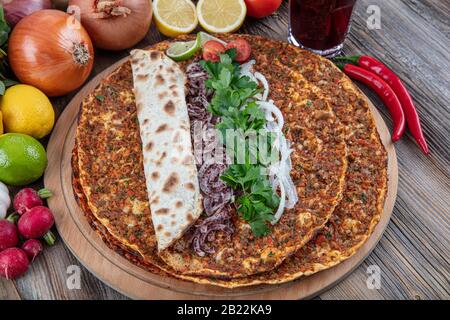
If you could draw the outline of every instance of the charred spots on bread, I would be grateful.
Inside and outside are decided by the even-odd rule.
[[[169,213],[169,209],[167,208],[161,208],[157,210],[154,212],[158,215],[167,215]]]
[[[150,152],[153,148],[153,144],[154,146],[153,142],[150,141],[145,147],[145,151]]]
[[[150,59],[153,61],[157,60],[161,57],[161,53],[157,51],[151,51],[150,54]]]
[[[173,115],[175,112],[175,105],[172,100],[171,100],[167,102],[164,107],[164,111],[169,115]]]
[[[179,177],[177,173],[173,172],[168,178],[165,182],[162,191],[163,189],[163,192],[169,193],[173,191],[178,183],[179,183]]]
[[[159,179],[160,175],[159,172],[155,171],[151,173],[151,176],[152,180],[156,180]]]
[[[168,129],[168,125],[167,124],[163,124],[161,125],[156,129],[156,133],[160,133],[166,131]]]
[[[191,190],[195,190],[195,187],[193,183],[190,182],[185,184],[186,189]]]
[[[165,80],[163,76],[159,74],[157,74],[156,77],[156,84],[157,86],[161,86],[165,84]]]
[[[149,77],[149,74],[138,74],[136,77],[137,81],[147,81]]]
[[[175,207],[177,208],[181,208],[183,205],[183,201],[179,200],[177,202],[176,200]]]

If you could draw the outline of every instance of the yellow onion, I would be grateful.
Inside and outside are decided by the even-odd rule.
[[[80,12],[81,22],[88,32],[91,37],[94,44],[97,48],[111,50],[122,50],[132,47],[144,38],[150,27],[152,15],[152,8],[150,0],[69,0],[69,9]]]
[[[88,77],[93,67],[94,55],[93,45],[88,34],[78,21],[69,14],[56,10],[40,10],[22,19],[16,26],[11,34],[8,46],[8,56],[11,67],[20,82],[34,86],[49,96],[59,96],[64,95],[80,87]]]

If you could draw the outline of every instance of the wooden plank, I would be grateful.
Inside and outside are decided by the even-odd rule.
[[[449,252],[448,231],[450,182],[448,173],[449,161],[448,149],[449,141],[448,125],[450,121],[449,110],[447,106],[450,96],[449,88],[450,56],[444,44],[449,42],[449,2],[444,9],[444,1],[381,1],[377,3],[382,9],[382,30],[368,31],[365,27],[365,8],[373,2],[362,0],[359,4],[354,27],[347,43],[346,53],[351,54],[364,53],[378,56],[404,79],[416,102],[431,149],[431,156],[427,157],[421,155],[409,136],[396,145],[400,166],[399,194],[392,221],[380,244],[359,270],[342,283],[326,293],[321,295],[323,299],[347,297],[372,298],[421,299],[448,299],[450,295],[448,286],[449,272],[448,268]],[[368,264],[378,264],[382,270],[382,288],[376,292],[367,290],[365,269]],[[364,90],[375,102],[388,120],[388,114],[380,101],[366,90]]]
[[[0,278],[0,300],[21,300],[21,297],[13,281],[10,281],[3,278]]]
[[[415,100],[431,150],[431,156],[427,157],[420,154],[409,134],[396,145],[399,161],[399,195],[392,222],[380,244],[369,258],[349,278],[320,296],[324,299],[367,298],[392,298],[396,299],[419,298],[449,298],[448,278],[449,245],[448,236],[450,180],[448,171],[450,160],[448,149],[450,114],[448,103],[450,99],[450,58],[447,46],[450,40],[450,2],[439,0],[401,0],[397,1],[381,0],[375,2],[370,0],[358,0],[353,28],[346,43],[345,53],[364,53],[379,57],[404,79]],[[76,292],[68,292],[64,289],[65,271],[68,265],[78,263],[59,241],[55,247],[45,252],[44,256],[36,261],[33,271],[17,282],[17,291],[25,298],[39,297],[44,298],[106,299],[123,297],[100,282],[83,269],[83,289]],[[245,33],[259,34],[272,38],[283,40],[287,37],[288,1],[284,1],[277,14],[262,20],[248,19],[240,31]],[[125,55],[127,51],[115,53],[98,50],[96,54],[95,68],[91,78]],[[378,4],[382,11],[382,30],[368,30],[366,26],[366,7],[371,4]],[[382,270],[382,286],[380,290],[367,290],[365,269],[371,264],[378,264]],[[144,47],[163,39],[152,24],[151,30],[138,47]],[[379,99],[368,90],[363,89],[382,113],[387,123],[391,124],[388,114]],[[53,100],[58,116],[75,93]],[[5,286],[11,289],[11,283],[0,280],[0,296]],[[57,273],[48,280],[50,270]],[[43,186],[41,180],[33,186]],[[37,271],[41,276],[32,276]]]
[[[16,281],[17,288],[23,299],[127,299],[101,282],[96,278],[78,262],[62,243],[61,239],[58,239],[58,244],[43,251],[43,255],[37,258],[31,265],[30,270],[22,277]],[[66,284],[70,274],[67,273],[68,267],[74,265],[80,267],[81,275],[80,289],[69,289]]]

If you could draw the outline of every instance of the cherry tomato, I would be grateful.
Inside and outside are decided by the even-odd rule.
[[[250,57],[251,53],[251,48],[249,42],[244,39],[242,39],[238,38],[238,39],[231,41],[228,43],[226,48],[227,50],[233,48],[235,48],[237,52],[237,56],[234,60],[240,63],[247,61]]]
[[[246,5],[247,9],[247,15],[256,18],[261,18],[269,16],[277,10],[281,4],[282,0],[245,0]]]
[[[214,40],[211,40],[206,42],[203,46],[203,59],[208,61],[212,61],[216,62],[220,60],[220,59],[219,55],[225,52],[226,50],[225,46],[219,42]]]

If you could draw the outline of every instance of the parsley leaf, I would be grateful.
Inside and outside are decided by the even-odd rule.
[[[17,84],[17,82],[8,78],[13,75],[9,67],[9,64],[7,60],[8,40],[11,29],[6,20],[4,12],[3,6],[0,6],[0,95],[4,94],[7,87]]]
[[[266,235],[270,232],[269,222],[274,220],[273,214],[279,205],[280,199],[272,188],[267,176],[267,169],[265,165],[271,150],[267,150],[261,155],[259,149],[250,142],[252,136],[264,129],[266,122],[265,113],[252,98],[261,91],[256,83],[247,76],[242,76],[240,65],[232,60],[236,57],[236,49],[231,49],[220,55],[220,62],[203,61],[199,62],[209,76],[205,87],[214,91],[214,95],[209,106],[209,111],[216,116],[220,117],[221,121],[216,126],[219,132],[222,143],[233,141],[233,146],[227,145],[227,150],[236,159],[241,160],[236,164],[230,165],[223,173],[221,178],[228,186],[239,191],[239,195],[235,201],[238,207],[238,212],[242,219],[248,222],[254,235],[258,237]],[[270,149],[273,139],[268,133],[267,139]],[[234,135],[230,141],[227,134],[230,129]],[[239,154],[242,146],[245,146],[243,155]]]

